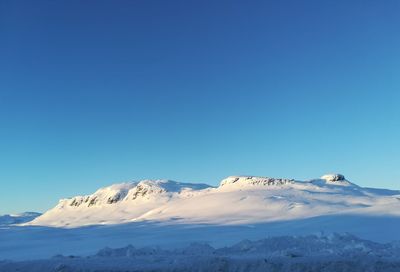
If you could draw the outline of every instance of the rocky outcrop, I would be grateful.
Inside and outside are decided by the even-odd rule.
[[[343,186],[357,186],[346,179],[344,175],[340,174],[325,174],[327,175],[323,175],[320,179],[321,180],[327,184]],[[318,181],[317,179],[316,181]]]
[[[346,180],[344,175],[340,174],[326,174],[321,177],[321,179],[323,179],[330,182],[344,181]]]
[[[290,184],[294,184],[295,181],[293,179],[275,178],[265,177],[243,176],[231,176],[221,181],[220,186],[221,187],[225,186],[238,185],[254,185],[273,186],[282,186]]]

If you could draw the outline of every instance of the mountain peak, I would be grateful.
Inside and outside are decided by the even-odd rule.
[[[354,186],[356,185],[352,183],[346,179],[344,175],[335,173],[337,174],[326,174],[324,175],[319,179],[324,181],[328,184],[332,184],[334,185],[347,186],[354,185]]]
[[[334,174],[326,174],[321,177],[321,179],[324,179],[331,182],[342,181],[346,180],[344,175],[340,174],[336,174],[338,173]]]

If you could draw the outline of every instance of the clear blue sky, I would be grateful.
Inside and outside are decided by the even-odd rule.
[[[0,3],[0,213],[17,212],[28,210],[43,211],[57,203],[59,198],[90,193],[99,187],[125,180],[148,178],[161,178],[215,184],[226,175],[245,174],[307,179],[317,177],[327,172],[340,172],[359,185],[400,189],[400,1],[207,1],[5,1]]]

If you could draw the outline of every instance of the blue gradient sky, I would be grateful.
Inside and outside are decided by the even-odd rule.
[[[129,179],[160,178],[215,184],[226,175],[241,174],[259,175],[307,179],[317,177],[327,172],[340,172],[359,185],[400,189],[400,75],[400,1],[262,1],[194,1],[9,1],[0,2],[0,213],[17,212],[28,210],[44,211],[54,205],[60,198],[89,193],[102,186]]]

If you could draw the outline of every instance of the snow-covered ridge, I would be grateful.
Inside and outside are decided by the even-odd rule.
[[[208,188],[208,185],[204,184],[181,183],[170,180],[143,180],[139,182],[131,182],[116,184],[107,187],[101,188],[91,195],[81,196],[77,196],[72,198],[59,200],[58,208],[86,206],[84,207],[100,206],[108,204],[114,204],[123,201],[132,201],[138,199],[150,199],[152,196],[163,195],[170,193],[179,193],[190,190],[198,190]]]
[[[145,180],[138,182],[121,183],[102,188],[90,195],[61,200],[58,205],[27,225],[34,225],[76,227],[87,225],[110,224],[117,224],[142,221],[183,223],[188,224],[196,223],[219,224],[249,224],[300,219],[331,214],[372,214],[400,216],[400,191],[362,188],[350,182],[342,174],[329,174],[317,179],[302,181],[291,179],[248,176],[231,176],[222,180],[219,187],[214,187],[204,184],[182,183],[169,180]]]
[[[274,186],[281,186],[290,184],[294,184],[295,181],[292,179],[273,178],[267,177],[242,176],[241,176],[231,176],[221,181],[220,186],[220,187],[229,185],[242,186],[253,185]]]
[[[61,199],[58,206],[61,208],[66,207],[64,206],[78,207],[82,205],[89,207],[103,203],[111,204],[117,202],[122,199],[126,196],[130,189],[134,188],[137,184],[133,183],[126,183],[116,184],[106,187],[97,190],[94,194],[85,196],[78,196],[68,199]]]
[[[132,201],[138,199],[149,199],[155,196],[163,196],[190,191],[199,191],[204,189],[213,188],[210,186],[205,184],[183,183],[170,180],[143,180],[139,182],[132,181],[132,182],[121,183],[101,188],[91,195],[79,196],[60,200],[58,208],[86,206],[84,207],[100,206],[108,204],[112,204],[124,201]],[[293,184],[296,182],[292,179],[248,176],[231,176],[221,181],[220,187],[227,186],[237,186],[239,187],[255,185],[268,186],[280,186]]]

